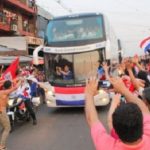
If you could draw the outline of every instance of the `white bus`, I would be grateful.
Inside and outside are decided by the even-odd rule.
[[[49,21],[47,28],[45,37],[46,39],[46,44],[35,49],[33,55],[35,64],[38,64],[38,53],[41,49],[44,53],[44,59],[45,71],[46,77],[49,82],[51,86],[50,91],[47,92],[47,105],[51,107],[79,106],[84,106],[84,95],[85,79],[97,73],[98,65],[98,61],[110,60],[115,58],[116,60],[118,54],[117,51],[117,40],[113,34],[106,19],[104,15],[99,13],[89,13],[87,14],[83,14],[71,15],[60,17],[54,18]],[[99,89],[99,93],[95,97],[95,106],[103,106],[109,104],[109,97],[107,93],[101,89]]]

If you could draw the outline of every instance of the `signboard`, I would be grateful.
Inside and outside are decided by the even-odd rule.
[[[44,47],[44,52],[49,53],[59,53],[57,54],[62,53],[60,54],[65,53],[73,53],[84,52],[93,50],[105,47],[105,42],[100,42],[102,43],[97,43],[81,46],[67,47]]]
[[[28,44],[39,45],[43,45],[44,44],[44,40],[40,38],[33,37],[29,36],[26,37],[27,41]]]

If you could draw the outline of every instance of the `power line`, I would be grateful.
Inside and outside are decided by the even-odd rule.
[[[56,3],[60,5],[63,9],[67,10],[69,13],[73,13],[72,9],[67,7],[61,0],[55,0]]]

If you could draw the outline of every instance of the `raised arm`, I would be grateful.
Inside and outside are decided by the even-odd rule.
[[[18,89],[18,88],[21,84],[21,80],[19,80],[16,84],[9,89],[0,91],[4,93],[3,94],[9,95],[11,93],[17,89]]]
[[[4,84],[5,80],[0,80],[0,87]]]
[[[98,115],[95,107],[94,100],[94,96],[97,92],[98,81],[94,78],[90,78],[90,79],[91,80],[87,81],[85,91],[85,112],[87,121],[90,127],[92,127],[93,124],[99,121]]]
[[[107,63],[103,63],[103,68],[105,72],[106,79],[109,80],[110,78],[108,71],[109,69],[109,65],[108,67]]]
[[[125,97],[127,101],[127,102],[131,102],[137,104],[141,110],[143,114],[147,113],[148,115],[149,111],[144,102],[136,96],[131,93],[125,86],[121,78],[111,78],[110,81],[114,87],[115,90],[119,93],[125,96]]]
[[[137,66],[139,70],[141,70],[145,71],[145,70],[139,63],[139,58],[137,57],[133,57],[132,60],[133,63]]]
[[[132,69],[133,63],[129,61],[126,62],[126,67],[128,71],[130,78],[133,84],[137,91],[138,90],[140,89],[140,87],[144,87],[144,81],[140,80],[137,80],[134,75]]]

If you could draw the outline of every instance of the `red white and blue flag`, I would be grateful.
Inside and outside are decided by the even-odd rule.
[[[150,37],[147,38],[141,41],[143,42],[140,43],[140,47],[144,50],[145,53],[149,51],[150,51]]]
[[[62,105],[75,106],[73,105],[77,106],[81,106],[84,105],[85,101],[85,97],[84,93],[85,87],[55,87],[55,91],[56,103],[58,105]]]
[[[14,80],[12,79],[16,78],[16,72],[18,68],[19,64],[19,57],[17,57],[10,65],[2,75],[2,79],[9,80]]]

